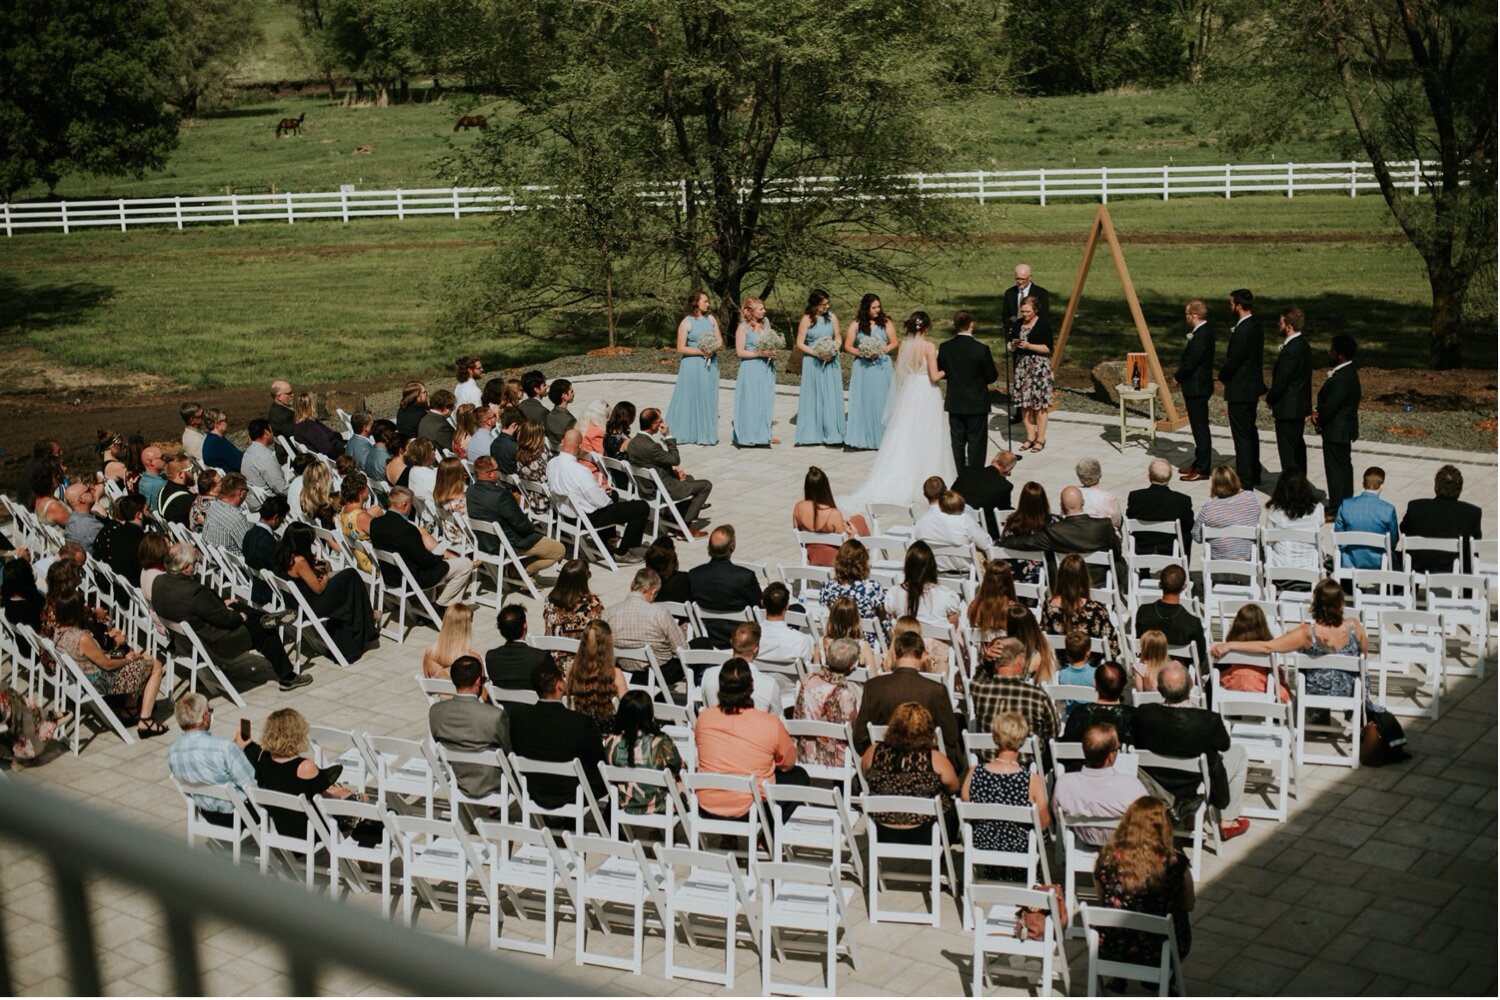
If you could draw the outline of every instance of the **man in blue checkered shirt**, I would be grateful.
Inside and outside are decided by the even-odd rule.
[[[245,745],[238,736],[232,741],[211,735],[212,711],[205,696],[188,692],[177,701],[174,714],[184,735],[167,750],[169,771],[178,781],[199,784],[229,785],[242,792],[256,783],[253,768],[241,748]],[[200,795],[193,795],[204,820],[218,825],[231,826],[233,822],[233,807],[223,799]]]

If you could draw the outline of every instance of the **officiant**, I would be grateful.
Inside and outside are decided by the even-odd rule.
[[[1022,300],[1019,306],[1019,325],[1008,345],[1014,360],[1014,402],[1021,410],[1027,440],[1015,450],[1040,452],[1045,448],[1048,418],[1053,396],[1053,373],[1050,357],[1054,339],[1047,318],[1039,313],[1036,298],[1029,297]]]

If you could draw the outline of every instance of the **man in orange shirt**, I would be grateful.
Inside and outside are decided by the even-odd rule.
[[[795,746],[781,718],[753,707],[753,680],[749,665],[743,658],[733,657],[720,670],[718,682],[718,704],[699,713],[694,730],[699,772],[752,776],[762,792],[767,781],[791,785],[808,785],[810,781],[807,771],[797,765]],[[701,807],[718,818],[733,819],[748,816],[753,799],[746,793],[705,788],[697,794]]]

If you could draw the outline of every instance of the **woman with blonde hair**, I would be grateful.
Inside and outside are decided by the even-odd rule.
[[[1030,762],[1021,763],[1020,752],[1030,734],[1026,719],[1016,711],[996,712],[991,721],[991,733],[997,747],[995,756],[981,766],[973,768],[967,773],[960,794],[961,799],[966,802],[1036,807],[1040,826],[1045,830],[1050,826],[1051,816],[1043,777]],[[1023,853],[1027,851],[1031,830],[1030,825],[1007,821],[981,821],[974,824],[974,842],[977,849]],[[1027,877],[1017,869],[995,869],[992,865],[983,877],[1011,881]],[[1036,844],[1035,849],[1046,850],[1046,845]]]
[[[1176,847],[1171,819],[1164,802],[1141,796],[1126,809],[1111,841],[1100,849],[1093,874],[1100,904],[1106,907],[1172,917],[1179,958],[1187,958],[1191,945],[1191,926],[1188,916],[1196,904],[1190,865],[1184,853]],[[1102,959],[1152,965],[1160,963],[1162,936],[1139,931],[1105,930],[1100,932],[1099,954]]]
[[[335,509],[332,493],[332,478],[327,465],[320,461],[313,460],[304,470],[302,476],[302,487],[299,499],[300,510],[307,521],[326,529],[332,529],[334,525]]]
[[[423,653],[422,664],[424,677],[447,679],[454,660],[466,655],[476,657],[483,663],[483,654],[472,649],[473,606],[462,602],[454,602],[445,611],[437,638]]]
[[[426,415],[428,408],[428,393],[424,383],[415,380],[409,382],[404,386],[395,419],[397,429],[409,439],[416,437],[421,420]]]
[[[510,407],[518,407],[525,398],[525,394],[521,380],[516,378],[507,378],[503,383],[499,408],[501,412]]]
[[[580,638],[579,649],[567,673],[565,691],[570,708],[594,719],[603,731],[612,726],[616,713],[616,703],[629,689],[626,676],[616,665],[613,634],[609,624],[601,620],[593,620],[585,627]]]
[[[1203,542],[1203,528],[1241,527],[1258,528],[1261,518],[1261,505],[1254,491],[1244,488],[1234,468],[1228,465],[1221,465],[1213,469],[1210,478],[1210,499],[1200,507],[1192,529],[1192,541]],[[1251,539],[1233,538],[1211,539],[1205,556],[1217,560],[1245,561],[1250,559],[1255,542]]]
[[[874,651],[861,629],[860,614],[852,596],[845,595],[836,599],[829,607],[823,629],[823,641],[815,651],[815,659],[820,663],[826,663],[826,651],[833,642],[841,638],[848,638],[859,642],[860,655],[855,668],[876,669],[877,663]]]
[[[405,463],[409,472],[406,485],[415,495],[426,501],[429,505],[433,504],[433,489],[436,479],[436,445],[431,439],[419,437],[409,443],[405,453]]]
[[[1168,654],[1168,641],[1165,633],[1156,629],[1150,629],[1143,633],[1138,641],[1137,658],[1133,668],[1134,678],[1134,691],[1156,691],[1160,671],[1172,660]]]
[[[317,418],[318,396],[311,392],[302,392],[296,396],[293,412],[293,438],[307,448],[334,460],[344,452],[344,439]]]
[[[889,672],[893,670],[896,662],[895,647],[896,640],[904,634],[910,633],[922,638],[922,629],[920,620],[913,616],[904,615],[895,619],[890,625],[888,645],[880,667],[881,672]],[[923,641],[922,672],[927,673],[936,672],[931,655]]]
[[[441,460],[437,467],[432,496],[443,537],[452,544],[463,545],[467,540],[458,518],[467,516],[466,495],[468,478],[462,459],[455,457],[449,457]]]
[[[1039,684],[1055,683],[1057,668],[1056,656],[1031,611],[1021,604],[1012,604],[1007,612],[1006,635],[1016,639],[1022,643],[1026,653],[1026,676]]]
[[[737,447],[767,447],[781,442],[772,436],[775,391],[774,348],[765,345],[779,342],[769,323],[764,302],[753,296],[743,300],[740,312],[741,320],[735,332],[735,351],[740,363],[735,389],[732,436],[732,443]]]
[[[951,762],[937,748],[935,723],[929,710],[918,702],[905,702],[896,707],[889,718],[884,741],[870,743],[861,757],[861,765],[871,794],[928,798],[941,795],[944,818],[951,835],[957,831],[951,796],[959,790],[959,778]],[[868,816],[878,826],[880,838],[886,842],[920,844],[931,842],[933,818],[908,813],[881,813]]]
[[[257,787],[284,794],[305,796],[310,802],[315,795],[342,799],[358,796],[353,789],[333,782],[333,769],[323,770],[307,755],[310,749],[310,728],[306,719],[295,708],[283,708],[271,712],[262,725],[260,742],[248,742],[242,749],[254,770]],[[266,810],[279,834],[292,837],[305,836],[307,820],[304,813],[273,807]]]

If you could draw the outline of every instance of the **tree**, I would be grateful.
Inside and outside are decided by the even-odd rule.
[[[177,118],[166,106],[167,87],[174,70],[171,29],[160,0],[120,3],[109,0],[9,0],[0,11],[0,143],[0,198],[7,199],[38,179],[53,188],[65,172],[100,175],[143,174],[146,169],[160,169],[177,142]]]
[[[1181,80],[1186,76],[1188,50],[1183,23],[1193,14],[1180,0],[1051,0],[1047,3],[1010,5],[1005,16],[1005,38],[1010,62],[1023,86],[1038,94],[1095,93],[1125,84],[1158,85]]]
[[[942,171],[945,151],[926,116],[948,92],[944,46],[959,33],[967,6],[953,0],[876,0],[830,5],[814,0],[620,0],[585,5],[559,0],[528,0],[495,15],[511,42],[508,61],[489,70],[521,112],[511,125],[493,129],[461,163],[469,180],[515,186],[529,181],[549,186],[548,196],[532,194],[535,211],[501,216],[495,257],[533,257],[537,225],[555,234],[546,252],[567,252],[575,274],[596,276],[572,294],[601,303],[613,297],[598,261],[608,254],[644,285],[634,306],[673,308],[690,288],[702,287],[716,297],[726,328],[744,295],[769,296],[780,283],[813,283],[857,275],[881,285],[910,288],[918,279],[924,240],[958,232],[960,214],[950,203],[919,197],[916,182],[898,175]],[[488,292],[519,307],[554,293],[545,275]],[[515,278],[535,269],[490,266]],[[588,222],[580,205],[605,213]]]
[[[197,113],[200,98],[223,84],[242,56],[261,40],[262,33],[257,23],[253,4],[248,0],[165,0],[167,13],[173,29],[172,40],[177,59],[177,68],[171,79],[169,101],[183,117]]]
[[[1264,13],[1270,30],[1259,46],[1236,46],[1235,82],[1219,89],[1215,98],[1229,113],[1234,149],[1266,145],[1327,111],[1334,101],[1347,108],[1359,147],[1370,160],[1381,191],[1403,233],[1424,260],[1432,296],[1429,364],[1439,370],[1463,364],[1464,302],[1476,276],[1492,273],[1496,258],[1496,13],[1493,5],[1466,0],[1281,0]],[[1417,193],[1393,180],[1392,164],[1420,158],[1434,163]],[[1243,81],[1263,72],[1267,84],[1259,88],[1244,87]]]

